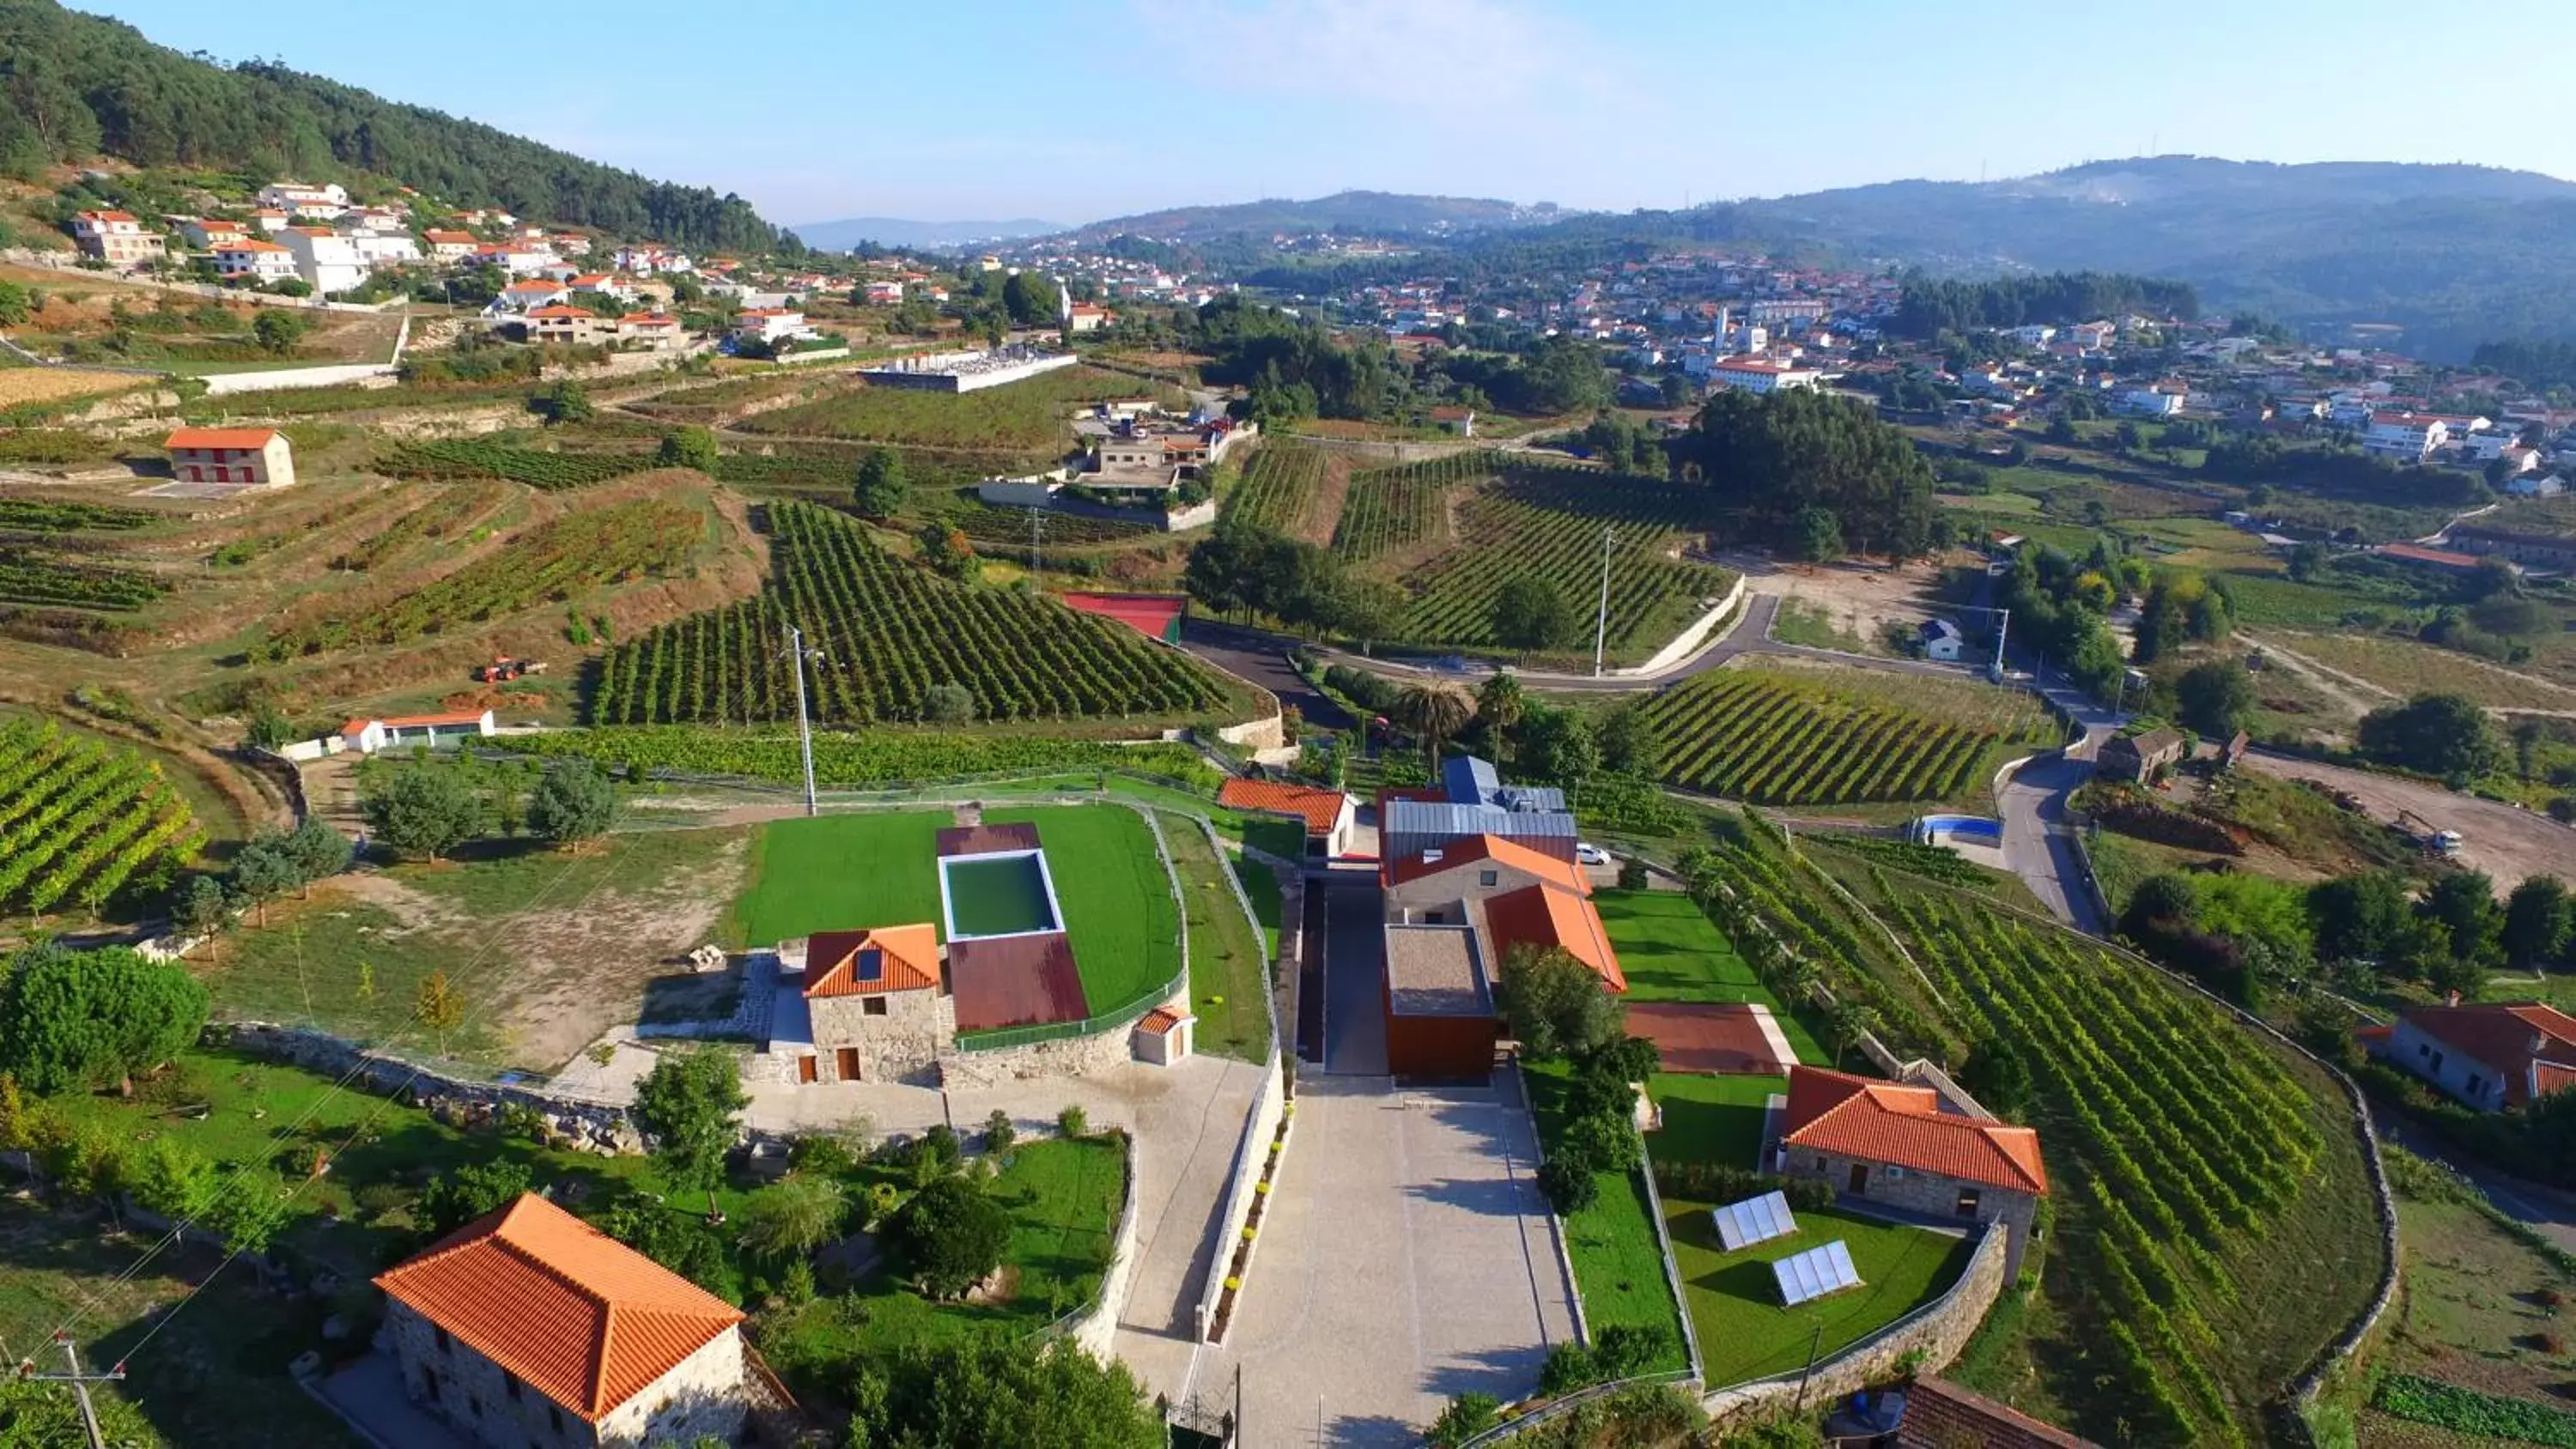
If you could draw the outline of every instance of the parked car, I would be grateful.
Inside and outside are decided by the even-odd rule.
[[[1575,849],[1577,863],[1588,866],[1609,866],[1615,863],[1610,853],[1596,845],[1584,842],[1578,842]]]

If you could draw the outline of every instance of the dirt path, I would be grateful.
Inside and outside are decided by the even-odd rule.
[[[2463,839],[2459,858],[2465,866],[2489,873],[2500,896],[2531,874],[2566,874],[2576,857],[2576,832],[2541,815],[2501,803],[2455,793],[2436,785],[2257,751],[2247,754],[2246,766],[2277,777],[2309,780],[2351,796],[2372,819],[2392,824],[2402,810],[2437,828],[2459,831]]]
[[[2283,645],[2268,637],[2262,638],[2240,631],[2239,636],[2247,643],[2263,649],[2267,655],[2307,682],[2355,719],[2399,698],[2395,693],[2368,681],[2322,664]]]

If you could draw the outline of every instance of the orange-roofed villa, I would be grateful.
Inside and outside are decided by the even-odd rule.
[[[2006,1279],[2017,1273],[2040,1199],[2050,1190],[2035,1130],[2000,1122],[1968,1099],[1950,1097],[1930,1082],[1886,1081],[1801,1065],[1790,1068],[1787,1096],[1772,1098],[1773,1137],[1766,1149],[1772,1165],[1784,1175],[1823,1181],[1841,1198],[1887,1207],[1918,1218],[1999,1224],[2008,1232]]]
[[[247,487],[283,487],[295,482],[291,444],[281,431],[263,428],[179,428],[168,434],[164,442],[174,477],[183,482],[229,484]]]
[[[471,1442],[507,1449],[686,1443],[710,1436],[729,1441],[742,1433],[754,1406],[784,1406],[784,1398],[741,1338],[742,1312],[533,1193],[463,1228],[374,1280],[387,1298],[385,1334],[408,1397]]]

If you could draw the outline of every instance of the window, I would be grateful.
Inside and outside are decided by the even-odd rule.
[[[549,1422],[551,1429],[555,1434],[560,1435],[564,1432],[564,1422],[560,1408],[550,1404],[548,1408],[549,1412]]]
[[[871,996],[863,998],[863,1016],[886,1016],[889,1012],[889,1000],[883,996]]]
[[[2428,1057],[2430,1053],[2430,1049],[2429,1044],[2418,1042],[2418,1052],[2419,1060]]]
[[[1495,870],[1484,870],[1479,873],[1479,886],[1489,888],[1497,886],[1499,882],[1499,873]]]
[[[519,1401],[522,1396],[522,1382],[515,1374],[505,1370],[504,1375],[505,1394],[511,1401]]]
[[[2444,1053],[2436,1052],[2431,1055],[2430,1064],[2431,1070],[2438,1072],[2443,1069],[2445,1058]]]
[[[452,1340],[448,1332],[442,1327],[433,1326],[434,1341],[440,1353],[448,1353],[452,1351]]]
[[[441,1382],[435,1373],[424,1371],[422,1378],[424,1397],[430,1402],[435,1404],[441,1401]]]
[[[2473,1073],[2468,1076],[2466,1083],[2466,1091],[2468,1095],[2473,1096],[2481,1095],[2484,1089],[2483,1077],[2479,1074]]]
[[[1977,1189],[1969,1188],[1960,1190],[1955,1205],[1955,1215],[1964,1218],[1973,1218],[1979,1209],[1982,1193]]]

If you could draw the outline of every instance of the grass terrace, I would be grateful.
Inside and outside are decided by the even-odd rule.
[[[1945,1292],[1963,1271],[1972,1248],[1966,1237],[1889,1223],[1838,1208],[1797,1213],[1799,1232],[1728,1253],[1718,1239],[1709,1205],[1666,1198],[1666,1221],[1702,1354],[1705,1383],[1716,1387],[1800,1369],[1812,1349],[1820,1358],[1867,1337]],[[1836,1240],[1846,1242],[1862,1286],[1794,1307],[1782,1307],[1771,1263]]]
[[[1685,1355],[1677,1307],[1668,1282],[1644,1184],[1637,1172],[1597,1172],[1599,1193],[1593,1203],[1565,1219],[1565,1237],[1587,1323],[1594,1334],[1609,1326],[1623,1325],[1663,1331],[1674,1349],[1670,1368],[1683,1368]],[[1554,1132],[1573,1073],[1569,1062],[1524,1062],[1523,1071],[1543,1139]]]
[[[1768,1006],[1799,1059],[1821,1063],[1826,1057],[1806,1012],[1792,1013],[1760,980],[1692,898],[1682,891],[1608,891],[1596,893],[1595,903],[1630,985],[1627,1001],[1744,1002]]]

